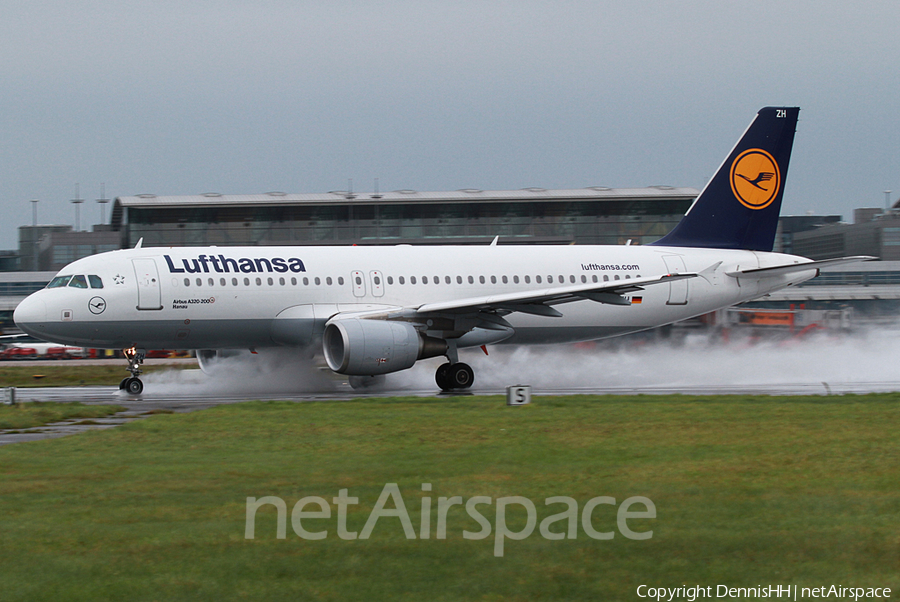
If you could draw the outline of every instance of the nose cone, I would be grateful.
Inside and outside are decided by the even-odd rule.
[[[46,324],[47,314],[47,309],[44,301],[35,295],[31,295],[25,299],[16,307],[13,317],[16,324],[20,329],[29,334],[35,336],[40,336],[41,327]]]

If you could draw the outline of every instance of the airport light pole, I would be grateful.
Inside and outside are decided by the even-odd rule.
[[[69,201],[75,205],[75,230],[76,232],[80,231],[80,206],[85,200],[80,198],[79,185],[80,184],[76,183],[76,198]]]
[[[889,214],[891,209],[890,204],[890,195],[892,191],[890,190],[886,190],[884,191],[885,197],[885,214]]]
[[[38,271],[38,252],[37,229],[36,231],[37,223],[37,205],[39,201],[38,199],[33,199],[29,201],[32,205],[32,241],[33,252],[32,255],[32,271]]]
[[[105,225],[105,205],[109,203],[110,199],[105,198],[105,183],[101,183],[101,197],[95,201],[100,204],[101,210],[101,219],[100,223]]]

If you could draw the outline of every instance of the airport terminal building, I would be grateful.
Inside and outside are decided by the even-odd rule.
[[[363,194],[340,191],[321,194],[270,193],[255,195],[228,195],[158,196],[145,194],[114,199],[111,228],[120,233],[123,247],[133,246],[141,238],[145,246],[183,246],[403,244],[486,244],[499,235],[503,244],[623,244],[630,240],[637,244],[652,242],[667,233],[680,219],[699,192],[695,189],[658,186],[634,189],[591,188],[568,190],[529,189],[509,191],[488,191],[469,189],[446,192],[422,192],[411,190]]]

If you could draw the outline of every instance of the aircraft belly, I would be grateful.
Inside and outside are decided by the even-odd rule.
[[[90,347],[119,349],[136,346],[148,349],[195,349],[218,348],[244,348],[273,345],[271,337],[271,319],[216,319],[192,320],[187,324],[182,320],[154,320],[149,322],[140,320],[123,320],[106,322],[52,323],[54,342]]]

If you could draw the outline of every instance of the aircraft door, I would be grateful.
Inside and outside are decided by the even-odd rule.
[[[138,299],[137,310],[159,310],[163,309],[161,301],[161,291],[157,267],[154,259],[150,258],[132,259],[138,290]]]
[[[384,282],[382,273],[376,270],[370,272],[371,288],[373,296],[378,297],[382,297],[384,294]]]
[[[363,271],[355,270],[351,273],[351,281],[353,288],[354,297],[360,298],[364,297],[366,293],[364,275]]]
[[[669,297],[667,301],[667,305],[686,305],[688,302],[688,279],[674,281],[669,283]],[[669,274],[678,274],[686,272],[685,265],[682,257],[677,255],[665,255],[663,259]]]

